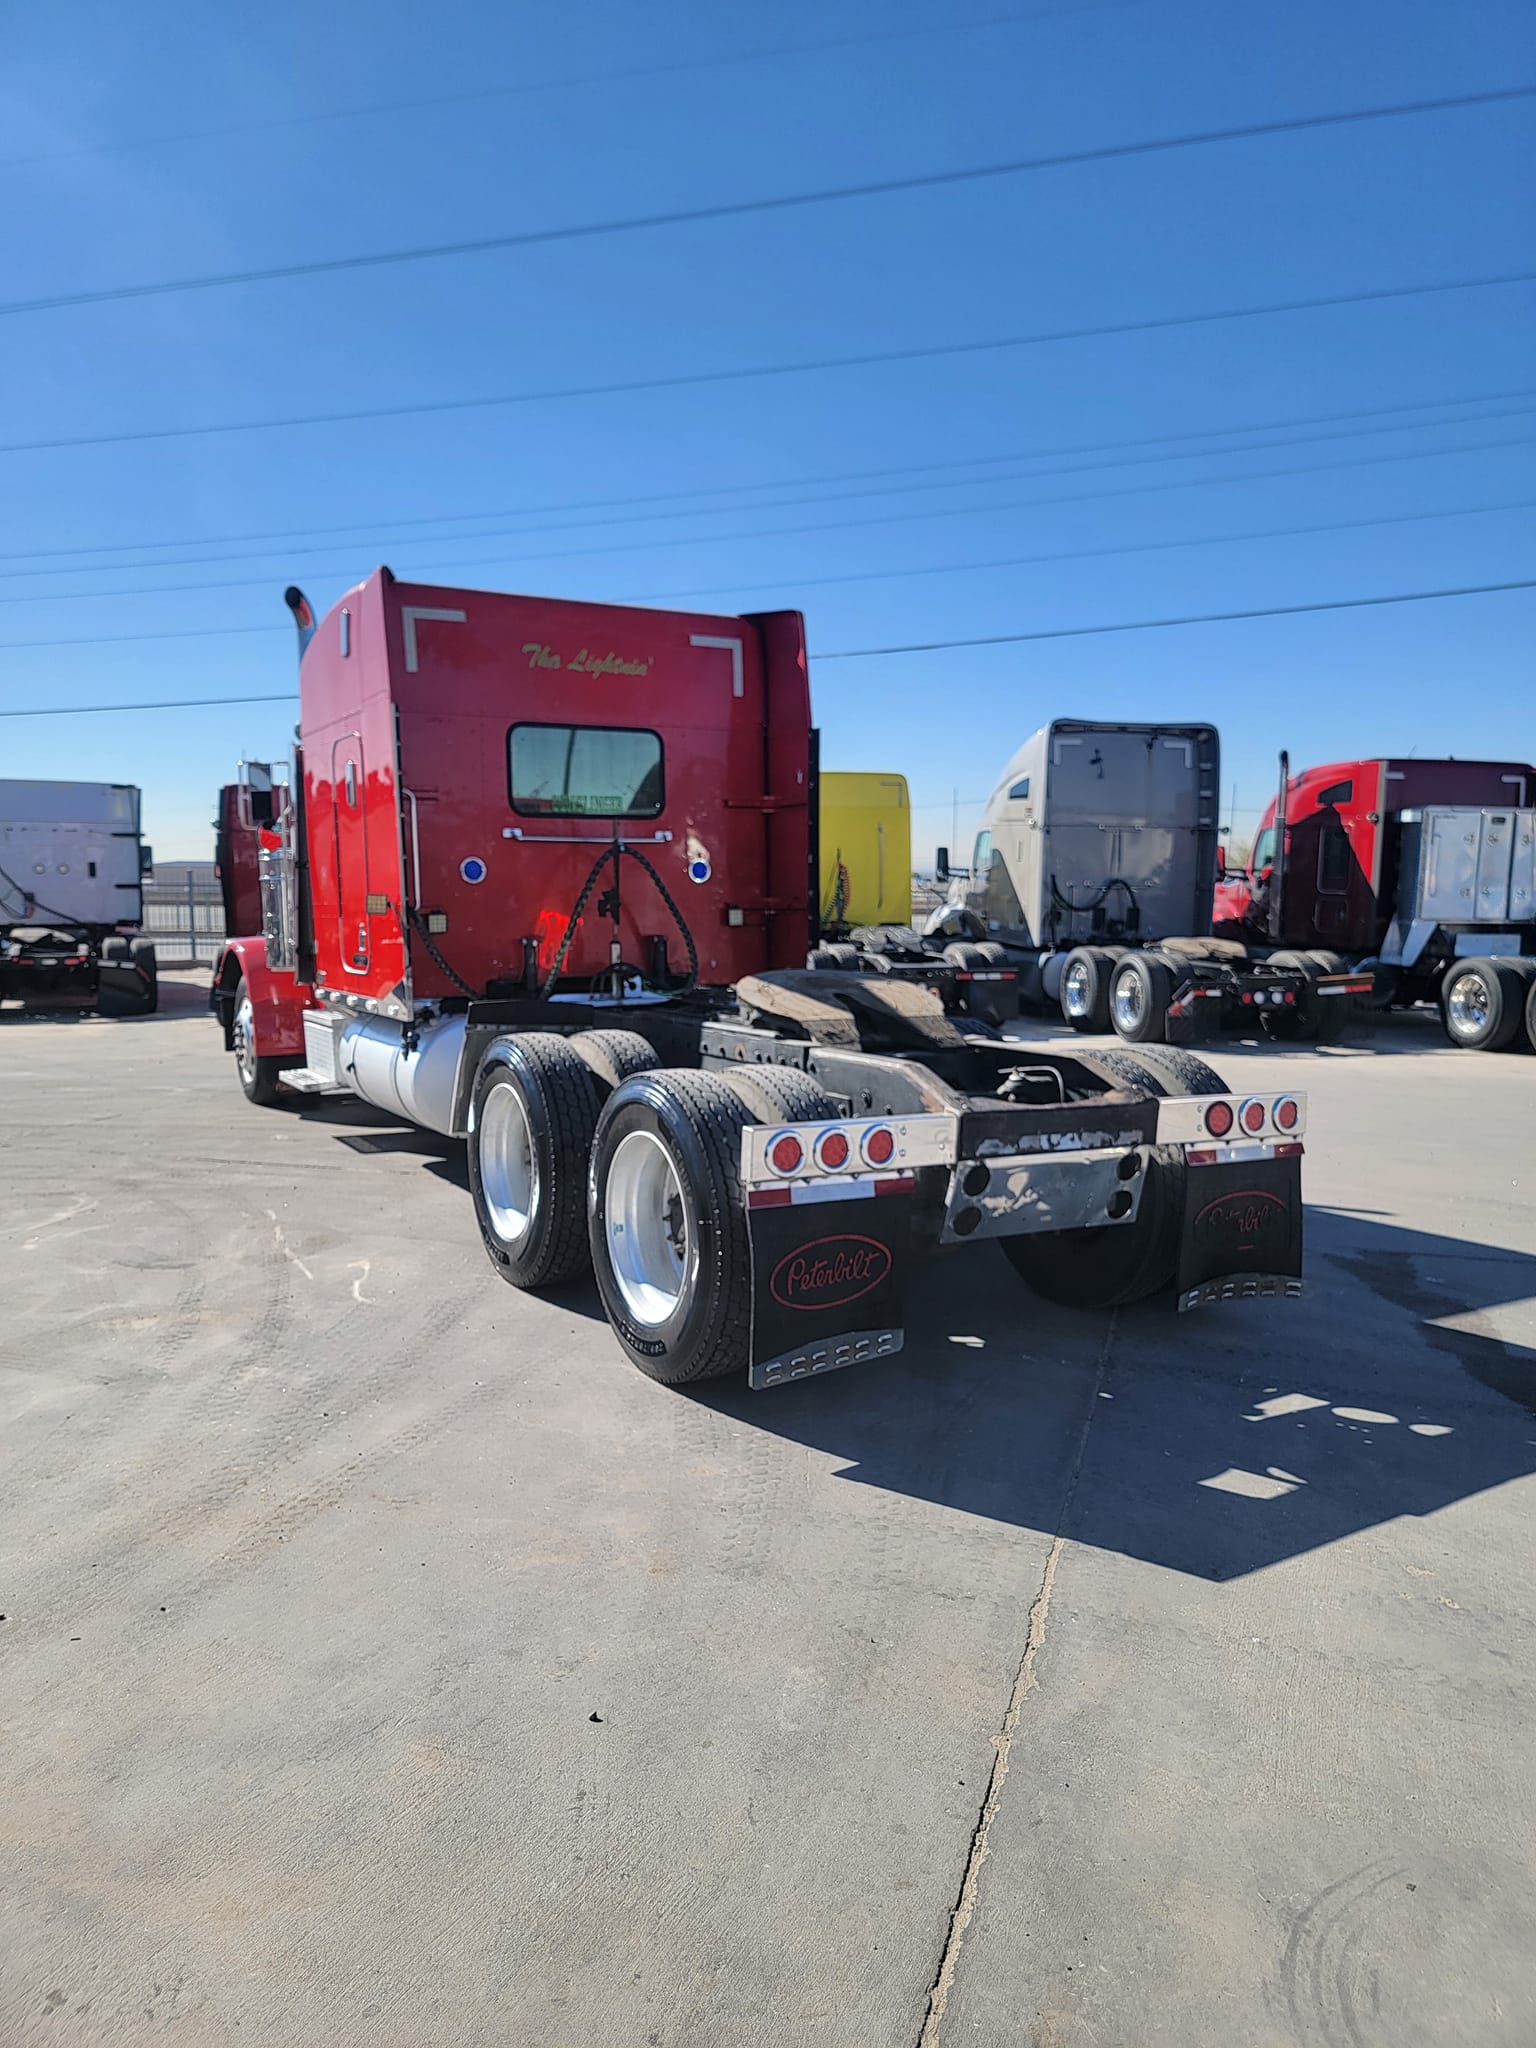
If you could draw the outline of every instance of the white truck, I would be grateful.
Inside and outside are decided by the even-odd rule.
[[[123,1016],[153,1012],[159,999],[154,944],[142,934],[142,882],[152,866],[151,849],[142,843],[140,790],[130,785],[0,779],[0,999],[20,999],[28,1008],[94,1008],[104,1015]]]

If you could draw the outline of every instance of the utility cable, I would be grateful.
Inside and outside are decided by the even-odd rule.
[[[847,650],[816,652],[811,657],[813,665],[828,661],[869,658],[1172,628],[1459,598],[1536,589],[1536,578],[1469,586],[1387,594],[1310,603],[1132,621]]]
[[[945,359],[955,359],[1036,346],[1178,330],[1269,317],[1528,284],[1536,279],[1536,272],[1524,271],[1269,302],[1257,305],[1084,326],[1040,330],[1023,335],[610,382],[546,387],[488,397],[439,400],[241,421],[44,438],[0,444],[0,454],[133,444],[394,418],[436,416],[536,403],[640,394],[741,383],[763,379]]]
[[[1142,158],[1194,148],[1526,100],[1536,96],[1536,84],[1299,116],[1012,159],[993,163],[805,191],[452,241],[243,269],[0,302],[1,317],[378,268],[465,257],[880,198],[921,190],[948,188],[1097,163]]]
[[[1308,464],[1226,476],[1184,478],[1027,500],[1004,500],[961,506],[938,506],[910,512],[873,513],[774,528],[686,535],[508,555],[504,547],[494,555],[479,557],[455,553],[440,560],[419,562],[420,569],[459,571],[519,563],[704,546],[806,533],[851,531],[862,527],[988,515],[1052,505],[1217,486],[1408,461],[1425,461],[1474,452],[1499,452],[1536,439],[1534,433],[1494,441],[1434,449],[1399,451],[1320,464]],[[184,594],[270,587],[274,579],[269,572],[240,578],[110,588],[0,594],[0,606],[131,598],[154,594]],[[978,483],[1026,482],[1121,465],[1092,464],[973,480]],[[735,509],[752,511],[836,503],[840,494],[778,501],[778,505]],[[1280,441],[1220,452],[1236,455],[1264,447],[1290,447],[1296,443]],[[28,574],[85,575],[90,570],[11,572],[12,579]],[[472,539],[501,539],[492,533]],[[909,486],[913,491],[933,486]]]
[[[538,518],[569,512],[620,510],[697,498],[929,474],[942,470],[1141,450],[1180,441],[1204,441],[1373,419],[1408,412],[1435,411],[1536,397],[1536,388],[1523,388],[1288,418],[1117,441],[1062,445],[945,461],[636,495],[631,497],[480,510],[468,513],[400,515],[372,524],[357,519],[337,526],[256,530],[230,534],[66,547],[0,554],[0,562],[31,562],[87,554],[147,553],[174,547],[210,547],[265,540],[295,547],[308,538],[357,534],[373,539],[394,526],[458,525],[479,519]],[[138,568],[158,568],[262,557],[244,555],[189,558],[129,565]],[[1475,416],[1403,423],[1398,427],[1381,427],[1382,432],[1458,426]],[[103,563],[56,570],[9,570],[6,575],[82,573]],[[1195,450],[1185,457],[1170,452],[1164,460],[1193,459],[1200,454],[1220,455],[1223,450]],[[702,515],[756,507],[695,507]],[[955,484],[986,482],[985,478],[964,478]]]
[[[811,663],[881,657],[1258,619],[1320,613],[1495,594],[1536,588],[1536,578],[1469,586],[1422,590],[1298,604],[965,638],[814,653]],[[295,702],[297,691],[277,695],[77,706],[50,706],[0,710],[0,717],[75,715],[167,709],[202,708],[257,702]],[[128,640],[215,636],[231,632],[287,632],[286,627],[216,628],[200,634],[107,636],[112,645],[120,637]],[[104,644],[100,642],[48,642],[41,645]]]
[[[257,133],[516,98],[529,97],[696,72],[741,67],[880,44],[996,28],[1101,11],[1106,7],[1137,4],[1137,0],[1082,0],[1080,5],[1056,5],[903,29],[893,29],[745,52],[675,60],[475,90],[225,123],[217,127],[157,136],[138,137],[0,159],[0,170],[53,161],[228,138],[234,135]]]

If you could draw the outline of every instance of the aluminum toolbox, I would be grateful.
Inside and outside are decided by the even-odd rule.
[[[1536,809],[1435,807],[1403,812],[1398,918],[1406,923],[1422,921],[1441,926],[1481,924],[1506,927],[1536,921]]]

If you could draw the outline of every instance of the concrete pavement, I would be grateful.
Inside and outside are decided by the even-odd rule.
[[[1326,1054],[1209,1048],[1234,1081],[1308,1088],[1309,1299],[1204,1312],[1076,1316],[1036,1302],[985,1247],[936,1258],[921,1276],[901,1361],[759,1396],[726,1382],[692,1398],[651,1385],[620,1358],[589,1288],[541,1301],[502,1286],[479,1249],[458,1149],[345,1102],[263,1113],[244,1104],[195,984],[167,980],[168,1010],[142,1023],[0,1018],[3,1500],[0,2041],[513,2045],[732,2048],[744,2043],[1419,2047],[1536,2041],[1533,1473],[1536,1468],[1536,1058],[1456,1055],[1414,1023]]]

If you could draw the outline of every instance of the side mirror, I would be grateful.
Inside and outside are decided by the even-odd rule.
[[[141,878],[146,877],[152,874],[154,864],[152,847],[141,843],[139,850],[139,865]]]
[[[277,816],[277,802],[275,778],[270,763],[241,762],[237,801],[237,814],[240,824],[247,830],[269,828],[275,824]]]
[[[935,879],[941,882],[948,881],[950,877],[949,851],[947,847],[942,845],[936,848],[935,861]]]
[[[1227,870],[1226,866],[1225,849],[1218,844],[1215,857],[1215,869],[1217,880],[1224,880]]]

